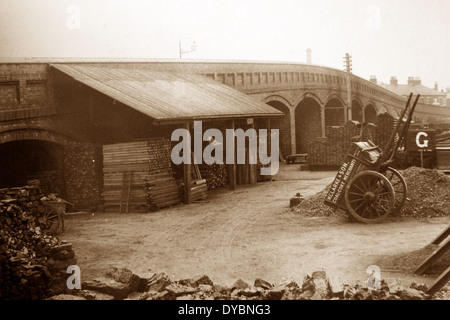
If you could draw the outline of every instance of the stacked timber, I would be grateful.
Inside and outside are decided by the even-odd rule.
[[[175,178],[173,176],[170,154],[171,152],[170,141],[163,138],[153,138],[148,140],[125,143],[121,143],[103,146],[103,163],[104,185],[103,197],[106,210],[110,210],[123,212],[136,211],[146,212],[150,209],[161,208],[179,203],[178,188]]]
[[[227,184],[228,178],[228,172],[227,168],[225,164],[220,164],[214,163],[210,165],[206,164],[201,164],[198,166],[200,171],[201,177],[206,180],[207,188],[208,190],[215,189],[223,187]]]
[[[394,129],[396,122],[396,121],[390,114],[386,113],[383,113],[377,116],[376,139],[376,144],[385,152],[385,148],[390,136]]]
[[[191,201],[195,201],[204,200],[207,198],[207,184],[206,179],[198,179],[196,180],[191,182]]]
[[[327,166],[328,164],[327,160],[328,158],[329,144],[325,139],[317,138],[310,143],[308,147],[308,161],[310,166],[313,167]]]
[[[163,173],[150,176],[148,182],[145,183],[147,201],[148,201],[151,210],[157,210],[166,207],[174,205],[180,203],[179,191],[179,187],[176,180],[173,177],[173,173]]]
[[[353,142],[360,141],[361,141],[362,137],[361,136],[361,124],[357,121],[351,121],[353,120],[346,122],[343,127],[343,150],[346,154],[349,149],[352,146]]]
[[[65,146],[64,155],[64,169],[65,191],[65,198],[76,207],[81,208],[95,207],[99,204],[101,199],[100,195],[101,181],[101,147],[96,144],[72,142]],[[64,196],[56,190],[51,190],[61,196]]]

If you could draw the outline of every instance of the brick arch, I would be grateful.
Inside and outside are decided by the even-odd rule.
[[[4,131],[0,133],[0,144],[8,142],[24,140],[37,140],[51,142],[60,144],[65,145],[74,140],[54,131],[37,127],[33,128],[17,128]]]
[[[373,102],[369,102],[364,108],[364,121],[367,123],[376,123],[377,115],[377,110],[376,106]]]
[[[338,95],[331,95],[327,100],[324,108],[325,118],[325,126],[335,126],[342,125],[345,121],[345,116],[344,112],[345,108],[345,103],[342,98]]]
[[[351,109],[352,115],[352,120],[355,120],[361,122],[363,121],[363,104],[359,98],[357,97],[352,97]]]
[[[271,102],[276,101],[281,103],[287,107],[288,108],[292,107],[291,103],[285,98],[283,96],[279,95],[271,95],[263,99],[263,102],[267,104],[270,104],[267,102]]]
[[[312,92],[304,92],[296,101],[294,105],[294,112],[296,109],[300,104],[300,103],[306,99],[311,99],[313,100],[320,106],[324,105],[323,101],[314,93]]]
[[[334,99],[338,100],[344,107],[346,103],[346,102],[342,96],[336,93],[333,93],[331,94],[327,97],[326,102],[327,104],[330,100]]]

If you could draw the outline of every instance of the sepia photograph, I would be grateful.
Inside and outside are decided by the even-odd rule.
[[[0,300],[157,300],[151,305],[157,308],[162,300],[174,302],[163,307],[167,316],[227,317],[240,316],[280,317],[289,309],[298,310],[304,300],[450,300],[450,1],[444,0],[195,0],[0,0]]]

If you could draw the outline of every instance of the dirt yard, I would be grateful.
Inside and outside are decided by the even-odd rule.
[[[367,279],[366,270],[372,264],[380,265],[382,278],[388,280],[400,279],[408,282],[431,283],[436,276],[418,277],[405,270],[391,268],[388,262],[396,256],[423,248],[450,223],[450,217],[431,218],[419,220],[415,218],[389,218],[382,223],[373,225],[349,222],[344,217],[305,217],[289,211],[289,199],[298,192],[305,196],[314,195],[333,180],[336,172],[316,172],[300,171],[300,165],[282,165],[274,181],[260,183],[252,186],[239,186],[235,192],[226,189],[210,192],[208,202],[181,205],[153,213],[143,214],[113,214],[95,213],[70,215],[66,220],[66,232],[59,237],[72,243],[82,274],[82,280],[90,280],[101,275],[110,267],[127,267],[135,273],[144,275],[148,272],[163,272],[175,280],[206,274],[217,284],[231,285],[239,278],[251,283],[258,277],[274,283],[287,276],[300,284],[304,276],[318,270],[324,270],[350,284]]]

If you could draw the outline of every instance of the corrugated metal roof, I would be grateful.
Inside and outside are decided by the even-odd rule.
[[[51,66],[63,72],[77,80],[157,120],[194,119],[247,117],[284,115],[283,113],[239,91],[203,76],[197,75],[113,67],[109,66],[73,64],[51,64]]]

